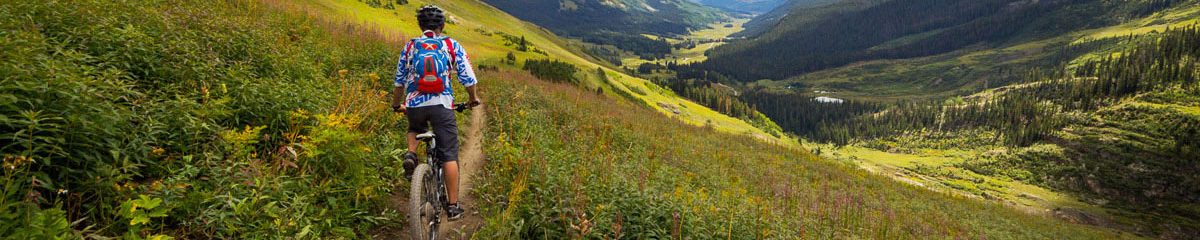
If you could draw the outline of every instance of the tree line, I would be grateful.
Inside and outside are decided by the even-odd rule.
[[[1069,122],[1069,117],[1058,113],[1070,111],[1093,111],[1139,93],[1162,90],[1173,87],[1196,88],[1196,58],[1200,56],[1200,34],[1194,26],[1170,30],[1122,52],[1086,62],[1071,70],[1062,65],[1055,67],[1029,70],[1022,82],[996,89],[992,95],[969,98],[965,101],[909,101],[892,104],[872,103],[851,100],[841,104],[815,103],[808,94],[777,93],[761,91],[743,95],[743,99],[755,104],[787,130],[814,140],[845,144],[854,139],[867,139],[891,136],[917,130],[932,130],[942,132],[980,128],[999,132],[1003,143],[1014,146],[1025,146],[1042,140]]]
[[[538,59],[529,59],[524,62],[523,69],[528,71],[537,78],[562,83],[574,83],[578,81],[574,74],[580,70],[576,66],[569,63],[556,60],[546,59],[536,60]]]

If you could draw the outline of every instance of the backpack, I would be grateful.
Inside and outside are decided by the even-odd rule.
[[[446,80],[441,77],[443,73],[451,70],[451,67],[456,61],[454,46],[449,38],[422,38],[412,40],[408,47],[413,56],[410,61],[412,67],[418,75],[417,84],[417,91],[426,94],[441,94],[445,89]],[[443,50],[442,46],[446,46],[447,50]]]

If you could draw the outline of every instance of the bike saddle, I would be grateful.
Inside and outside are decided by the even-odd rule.
[[[427,133],[423,133],[416,136],[416,139],[420,141],[427,141],[434,138],[435,136],[436,135],[432,132],[425,132]]]

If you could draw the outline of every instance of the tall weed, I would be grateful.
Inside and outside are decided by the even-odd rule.
[[[363,32],[282,8],[279,1],[15,1],[0,1],[0,70],[0,152],[6,157],[0,235],[38,237],[121,236],[136,238],[170,235],[185,238],[302,238],[363,237],[372,226],[397,220],[400,214],[385,210],[385,197],[400,177],[393,150],[403,142],[394,131],[397,117],[386,111],[387,80],[377,77],[394,71],[395,40],[375,32]]]

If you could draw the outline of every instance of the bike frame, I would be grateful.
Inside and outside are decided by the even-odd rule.
[[[449,205],[447,188],[444,179],[444,175],[443,168],[439,162],[440,157],[435,150],[437,146],[436,136],[432,136],[421,140],[426,146],[427,157],[426,162],[421,164],[429,166],[429,174],[424,174],[424,179],[411,179],[414,181],[422,181],[421,199],[410,199],[410,201],[421,201],[422,206],[421,209],[425,209],[424,204],[433,204],[431,213],[420,209],[418,213],[409,213],[412,214],[422,214],[433,213],[427,222],[421,223],[428,227],[428,232],[422,235],[429,235],[430,239],[437,239],[441,216],[443,212],[448,210]],[[457,104],[454,110],[460,113],[470,108],[467,104]],[[417,169],[422,168],[418,164]]]
[[[429,183],[433,183],[433,189],[426,187],[425,196],[426,199],[434,199],[433,215],[428,223],[430,230],[431,239],[436,239],[437,229],[439,229],[441,215],[447,204],[447,198],[446,187],[443,176],[444,174],[442,166],[438,163],[438,158],[435,149],[437,145],[435,138],[431,138],[426,141],[427,147],[427,159],[425,164],[429,165],[432,174],[427,174],[425,180],[426,186],[430,186]],[[431,193],[429,190],[433,190]]]

